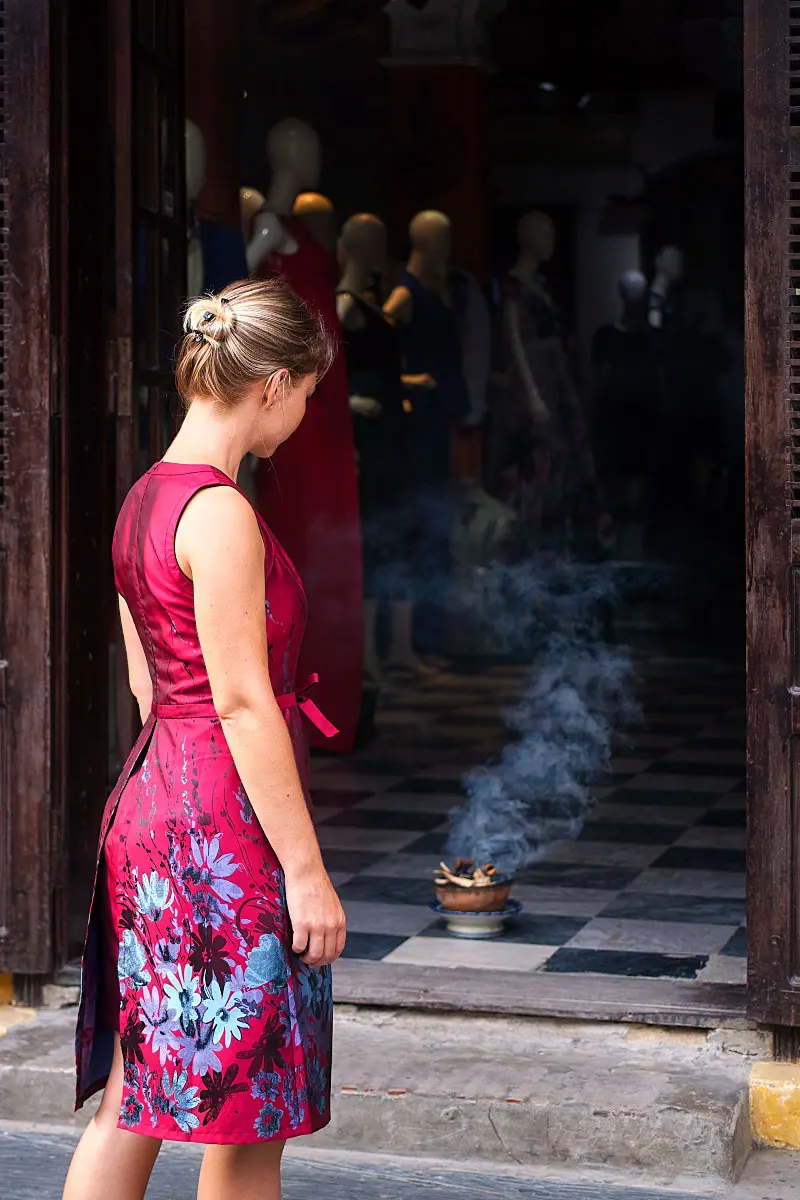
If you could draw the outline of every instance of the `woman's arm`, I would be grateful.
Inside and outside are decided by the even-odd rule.
[[[247,501],[231,487],[214,487],[198,493],[189,504],[178,526],[175,544],[179,566],[193,581],[196,624],[214,701],[236,768],[258,819],[283,868],[294,949],[311,966],[320,966],[335,960],[344,948],[345,915],[327,874],[303,792],[286,723],[274,695],[269,677],[265,609],[264,548],[256,517]]]
[[[130,611],[124,598],[119,595],[119,606],[123,636],[126,653],[130,688],[137,702],[143,725],[152,710],[152,683],[146,657]]]

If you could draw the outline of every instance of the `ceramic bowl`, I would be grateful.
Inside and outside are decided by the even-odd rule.
[[[510,900],[502,911],[482,912],[460,912],[447,909],[434,900],[429,907],[445,920],[448,931],[457,937],[476,940],[493,938],[502,935],[507,921],[522,912],[522,905],[518,901]]]
[[[446,910],[458,912],[495,912],[503,910],[508,901],[512,884],[512,879],[497,879],[490,883],[467,888],[452,884],[435,884],[436,897],[439,904]]]

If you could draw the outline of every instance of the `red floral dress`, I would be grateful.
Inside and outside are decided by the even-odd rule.
[[[163,1139],[236,1144],[288,1138],[313,1132],[329,1121],[332,1012],[330,969],[309,969],[292,953],[282,871],[243,789],[214,708],[195,623],[192,585],[176,563],[175,530],[188,501],[202,488],[233,485],[213,467],[158,463],[131,489],[120,514],[113,543],[117,588],[127,602],[147,656],[153,684],[153,709],[106,806],[99,840],[98,871],[85,946],[76,1042],[77,1108],[107,1081],[115,1030],[119,1030],[124,1059],[124,1087],[119,1126]],[[302,711],[328,734],[332,729],[296,683],[295,675],[306,615],[303,588],[288,557],[262,522],[266,567],[266,611],[272,684],[285,715],[307,796],[309,774]]]

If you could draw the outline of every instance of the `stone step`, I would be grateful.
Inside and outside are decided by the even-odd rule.
[[[368,1009],[337,1008],[333,1123],[313,1140],[314,1147],[381,1153],[440,1161],[472,1161],[502,1168],[608,1168],[625,1172],[643,1172],[665,1186],[684,1178],[718,1183],[738,1179],[752,1149],[747,1086],[753,1062],[767,1056],[767,1043],[751,1031],[674,1030],[652,1027]],[[79,1125],[88,1114],[72,1117],[74,1009],[39,1012],[35,1019],[10,1028],[0,1043],[0,1119]]]

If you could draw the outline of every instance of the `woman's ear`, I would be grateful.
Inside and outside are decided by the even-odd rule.
[[[279,369],[272,374],[266,381],[263,394],[263,401],[268,408],[271,408],[283,395],[285,391],[285,385],[288,372],[284,369]]]

